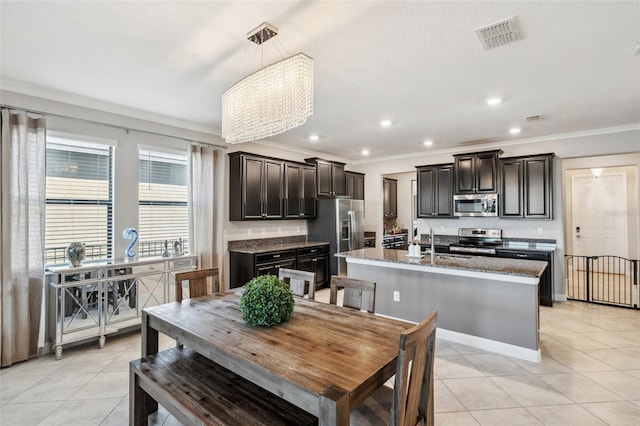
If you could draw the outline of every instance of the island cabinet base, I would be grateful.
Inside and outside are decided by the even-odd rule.
[[[538,343],[538,290],[537,279],[532,283],[515,276],[483,273],[472,274],[468,273],[457,275],[455,270],[418,265],[409,268],[402,264],[347,258],[348,276],[376,282],[376,314],[417,322],[421,321],[433,310],[438,310],[438,337],[539,363],[540,355]]]

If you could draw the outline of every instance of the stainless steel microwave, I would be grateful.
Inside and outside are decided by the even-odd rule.
[[[474,194],[454,195],[454,216],[480,216],[487,217],[498,216],[498,193],[490,193],[488,194]]]

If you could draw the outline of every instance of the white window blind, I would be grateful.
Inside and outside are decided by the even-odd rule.
[[[45,260],[48,265],[66,263],[66,247],[72,242],[81,242],[86,244],[85,260],[104,260],[111,257],[112,245],[113,188],[112,183],[113,147],[84,141],[53,137],[48,137],[46,152],[46,194],[47,202],[45,220]]]
[[[173,242],[182,239],[184,252],[188,252],[188,162],[186,153],[172,153],[144,150],[139,150],[139,256],[150,256],[161,255],[164,250],[164,241],[168,242],[169,250],[173,249]]]

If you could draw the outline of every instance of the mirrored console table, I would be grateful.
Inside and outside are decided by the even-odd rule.
[[[99,348],[104,348],[107,335],[139,325],[143,308],[166,303],[175,299],[175,273],[196,269],[196,254],[169,258],[155,257],[142,258],[132,261],[118,261],[98,263],[89,263],[78,267],[64,266],[53,266],[46,269],[45,280],[47,284],[47,329],[52,352],[55,351],[57,360],[62,358],[63,345],[98,337]]]

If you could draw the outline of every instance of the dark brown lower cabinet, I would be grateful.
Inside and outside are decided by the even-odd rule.
[[[230,251],[230,288],[241,287],[256,276],[269,274],[277,276],[280,268],[297,269],[316,272],[316,288],[327,286],[329,279],[329,260],[328,245],[319,245],[317,246],[307,246],[303,248],[257,253],[238,251]]]
[[[316,273],[316,289],[326,287],[329,285],[329,246],[319,246],[321,247],[316,247],[300,249],[297,250],[297,269]]]
[[[549,306],[553,306],[554,268],[554,264],[553,260],[554,256],[554,251],[529,251],[509,249],[496,249],[497,257],[547,261],[548,265],[540,279],[539,286],[539,301],[540,305]]]
[[[295,269],[296,263],[296,252],[293,248],[292,250],[276,251],[261,253],[251,253],[230,251],[230,288],[241,287],[253,278],[260,275],[278,275],[279,268],[288,268]]]

